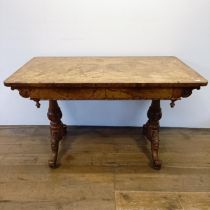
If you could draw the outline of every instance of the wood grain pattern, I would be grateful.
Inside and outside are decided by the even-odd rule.
[[[25,98],[29,98],[34,100],[38,99],[39,100],[50,100],[48,99],[55,100],[121,100],[150,99],[167,99],[171,100],[175,99],[179,99],[185,95],[186,91],[189,91],[189,96],[192,92],[192,89],[172,88],[75,88],[77,87],[71,88],[34,88],[31,87],[27,88],[19,88],[19,94]]]
[[[116,199],[117,201],[116,210],[142,210],[140,209],[147,210],[209,210],[210,202],[210,193],[172,193],[166,192],[162,193],[156,192],[141,192],[127,191],[123,192],[116,192]]]
[[[202,86],[207,85],[207,80],[193,70],[175,57],[167,56],[161,57],[35,57],[27,63],[5,81],[4,84],[12,89],[17,89],[22,97],[33,99],[36,103],[37,107],[40,107],[39,100],[96,100],[101,100],[105,99],[109,100],[142,99],[168,99],[174,101],[182,97],[186,97],[191,94],[193,89],[198,89]]]
[[[70,209],[79,210],[83,209],[92,210],[108,210],[118,210],[143,209],[147,210],[168,209],[190,209],[208,210],[210,203],[210,149],[209,145],[210,133],[210,129],[161,128],[161,157],[164,157],[164,164],[162,170],[157,172],[148,167],[150,146],[141,133],[141,128],[103,127],[68,127],[68,134],[61,143],[61,149],[60,153],[63,157],[61,161],[62,166],[56,170],[50,170],[46,165],[50,152],[48,139],[49,133],[49,126],[0,126],[0,210],[16,209],[45,210]]]
[[[5,81],[5,86],[14,86],[18,87],[22,86],[45,87],[53,86],[54,87],[131,87],[198,87],[207,84],[207,81],[201,76],[188,66],[175,57],[163,57],[36,57],[31,60],[11,76]]]

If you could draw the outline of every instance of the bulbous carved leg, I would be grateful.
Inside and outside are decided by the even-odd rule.
[[[62,113],[58,104],[56,100],[49,100],[49,105],[48,114],[47,114],[50,121],[51,142],[52,157],[51,158],[49,161],[49,166],[53,168],[57,167],[56,166],[57,159],[59,146],[59,141],[63,138],[66,133],[66,125],[63,124],[61,120],[62,116]]]
[[[151,142],[151,151],[152,153],[153,165],[155,169],[160,169],[161,167],[161,161],[160,161],[158,156],[159,144],[159,120],[161,119],[162,115],[160,105],[160,100],[153,100],[147,114],[148,118],[148,119],[147,123],[143,126],[143,133]]]

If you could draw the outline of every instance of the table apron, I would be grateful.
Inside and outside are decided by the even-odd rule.
[[[53,99],[54,100],[126,100],[149,99],[178,99],[182,97],[188,97],[192,92],[192,88],[38,88],[26,87],[22,88],[18,87],[20,95],[26,98],[45,100]]]

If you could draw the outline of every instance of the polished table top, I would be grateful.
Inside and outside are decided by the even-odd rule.
[[[38,87],[102,87],[173,87],[199,87],[207,84],[207,80],[177,58],[172,56],[156,56],[152,57],[36,57],[32,59],[12,75],[5,81],[5,85],[19,87],[23,86]]]

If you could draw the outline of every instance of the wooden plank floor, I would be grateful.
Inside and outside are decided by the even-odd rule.
[[[7,210],[14,209],[19,210],[59,210],[76,209],[93,210],[171,210],[177,209],[202,210],[210,210],[210,129],[193,129],[161,128],[161,136],[160,155],[163,162],[163,168],[159,171],[153,170],[150,166],[150,144],[143,138],[141,128],[103,127],[68,127],[68,134],[61,143],[59,158],[60,167],[54,170],[48,168],[47,163],[50,154],[49,131],[48,126],[0,126],[0,210]]]

